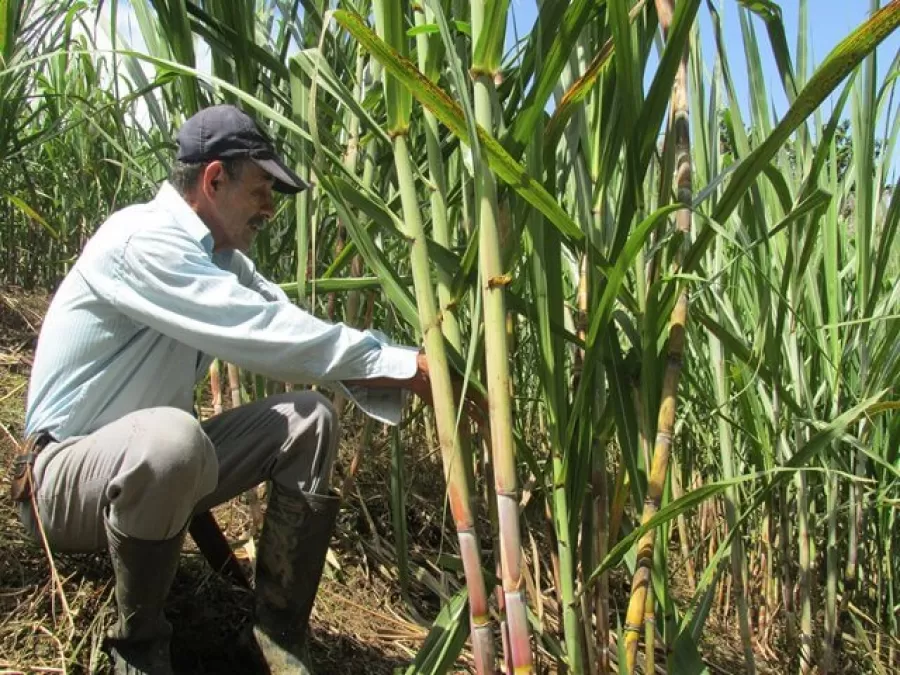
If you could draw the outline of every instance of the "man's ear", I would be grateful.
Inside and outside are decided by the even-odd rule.
[[[206,165],[201,177],[203,191],[208,194],[217,191],[222,181],[225,174],[223,163],[219,160],[215,160]]]

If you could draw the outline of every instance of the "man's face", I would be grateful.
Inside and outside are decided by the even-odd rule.
[[[209,179],[213,189],[209,192],[219,226],[214,233],[214,249],[235,249],[244,252],[248,251],[255,235],[274,214],[274,207],[272,186],[274,181],[272,177],[252,161],[246,161],[241,164],[234,178],[230,177],[219,162],[218,170],[211,166],[212,175]]]

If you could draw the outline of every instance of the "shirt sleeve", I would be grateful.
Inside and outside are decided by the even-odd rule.
[[[241,252],[235,250],[226,252],[227,258],[226,266],[235,274],[242,285],[258,293],[269,301],[289,301],[288,297],[280,287],[259,274],[252,260]]]
[[[258,292],[242,285],[237,275],[214,264],[203,247],[184,233],[154,228],[133,233],[125,244],[121,256],[114,260],[115,278],[113,303],[117,309],[134,320],[196,349],[271,378],[298,383],[324,383],[344,380],[382,377],[405,379],[413,376],[417,370],[416,349],[392,345],[379,335],[320,320],[284,299],[268,300]]]

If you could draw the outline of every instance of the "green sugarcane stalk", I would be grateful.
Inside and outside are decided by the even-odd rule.
[[[493,460],[500,533],[500,556],[509,638],[508,660],[517,675],[532,672],[532,654],[526,610],[519,524],[518,496],[510,387],[509,354],[506,330],[505,286],[508,282],[502,263],[499,228],[499,204],[494,176],[484,169],[478,178],[476,197],[478,214],[480,278],[483,288],[483,308],[485,327],[485,352],[488,402],[490,414]],[[503,42],[503,22],[486,23],[486,19],[499,17],[505,23],[505,3],[476,0],[471,5],[471,21],[474,50],[472,72],[474,83],[474,105],[476,121],[490,134],[494,126],[492,106],[494,79],[498,74],[499,55]]]
[[[837,523],[838,501],[839,495],[837,475],[833,472],[828,472],[825,486],[827,505],[826,581],[825,624],[825,640],[821,671],[823,675],[833,672],[836,666],[835,641],[837,630],[837,598],[839,567],[837,557]]]
[[[453,245],[446,201],[447,186],[437,118],[429,109],[422,108],[427,156],[427,176],[430,182],[429,190],[432,224],[432,239],[438,244],[448,249]],[[462,346],[462,334],[453,304],[452,277],[446,269],[439,268],[436,276],[442,330],[449,344],[461,352]],[[436,61],[432,55],[431,42],[438,36],[430,36],[423,32],[416,35],[419,68],[431,81],[436,81],[440,72]],[[414,12],[416,26],[422,26],[435,23],[433,11],[427,6]]]
[[[710,332],[709,337],[709,346],[713,364],[715,401],[718,408],[723,414],[718,415],[719,446],[723,477],[727,480],[735,478],[733,439],[728,410],[731,393],[726,370],[725,351],[720,339]],[[744,591],[744,543],[741,534],[737,533],[731,543],[731,564],[735,593],[735,604],[738,617],[745,664],[745,672],[752,675],[756,672],[756,667],[752,641],[749,609]],[[731,486],[725,490],[724,501],[726,520],[729,530],[734,529],[741,509],[737,487]],[[715,248],[713,270],[721,271],[725,263],[724,242],[719,238]],[[725,291],[723,277],[720,276],[719,287],[723,295]],[[720,306],[718,311],[720,321],[725,321],[724,313]]]
[[[646,523],[660,508],[667,475],[675,419],[678,384],[682,367],[688,306],[687,289],[681,289],[670,318],[667,363],[663,381],[657,425],[657,431],[652,460],[649,468],[648,483],[641,522]],[[672,89],[670,127],[675,146],[675,181],[678,201],[686,206],[690,205],[692,198],[692,181],[688,95],[688,50],[684,49]],[[650,585],[656,529],[652,529],[641,537],[638,544],[636,568],[633,577],[625,627],[626,670],[629,674],[634,672],[636,661],[640,628],[644,619],[646,600]],[[690,208],[679,209],[676,215],[676,227],[685,235],[673,262],[673,274],[680,270],[682,260],[689,247],[692,217]],[[656,0],[657,13],[664,35],[668,34],[674,12],[674,0]]]
[[[456,526],[464,572],[468,588],[472,644],[477,673],[494,673],[495,665],[492,629],[470,492],[470,458],[464,455],[456,423],[456,411],[451,376],[431,279],[426,235],[424,230],[407,142],[412,96],[386,72],[384,78],[388,131],[392,138],[394,157],[406,235],[410,241],[410,258],[421,330],[428,359],[435,420],[442,457],[451,512]],[[406,4],[380,0],[374,5],[379,35],[402,54],[407,52],[404,25]]]

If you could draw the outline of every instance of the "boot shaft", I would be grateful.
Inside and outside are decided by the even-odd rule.
[[[306,661],[306,638],[310,616],[324,567],[327,552],[341,502],[337,496],[292,492],[273,482],[271,486],[265,519],[257,555],[255,596],[256,616],[254,630],[259,644],[270,666],[280,662],[295,663],[294,668]],[[289,655],[293,660],[284,661]]]

